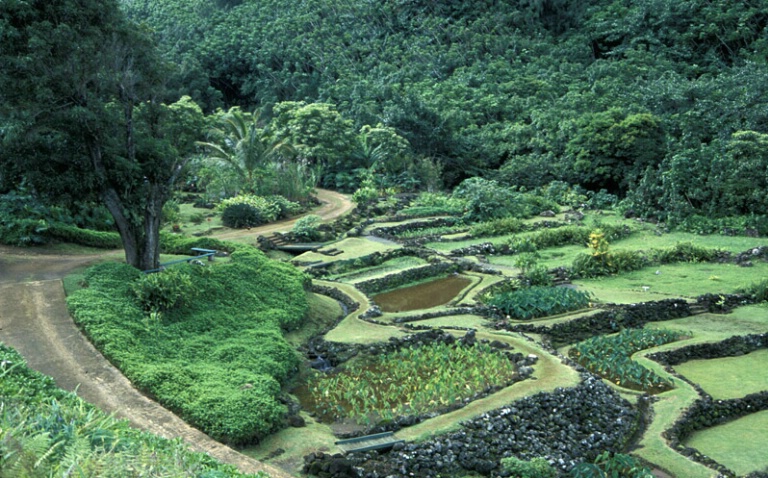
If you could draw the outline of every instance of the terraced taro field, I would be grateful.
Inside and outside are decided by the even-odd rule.
[[[307,252],[292,259],[312,277],[317,291],[345,301],[347,310],[303,347],[309,365],[296,389],[305,427],[285,429],[245,452],[282,468],[322,476],[511,476],[515,466],[530,466],[542,457],[557,476],[602,476],[588,473],[627,460],[640,472],[620,476],[669,476],[685,478],[758,475],[768,472],[768,454],[764,453],[768,391],[768,308],[760,299],[768,281],[768,239],[667,233],[651,224],[625,219],[610,212],[592,212],[576,219],[565,215],[525,220],[524,232],[499,236],[474,237],[470,228],[443,218],[377,218],[356,236],[327,245],[342,253]],[[354,452],[341,456],[334,444],[339,439],[391,431],[400,442],[387,452]],[[353,469],[359,475],[327,474],[329,470]]]

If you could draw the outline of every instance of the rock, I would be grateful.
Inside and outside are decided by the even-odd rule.
[[[547,217],[549,218],[557,216],[555,215],[557,214],[553,211],[549,210],[544,210],[546,211],[542,211],[540,214],[541,217]]]
[[[289,415],[287,419],[289,427],[299,428],[304,427],[306,426],[306,422],[304,418],[300,415]]]

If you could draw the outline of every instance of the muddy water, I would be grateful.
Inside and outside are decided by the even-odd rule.
[[[466,287],[471,284],[471,280],[465,277],[457,276],[450,276],[445,278],[376,295],[372,298],[384,312],[402,312],[429,308],[445,304],[451,301]]]

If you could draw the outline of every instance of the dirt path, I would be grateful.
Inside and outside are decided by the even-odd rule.
[[[324,222],[331,221],[354,209],[355,205],[348,197],[337,192],[321,189],[316,189],[316,197],[321,203],[321,205],[307,214],[319,215]],[[260,235],[267,235],[276,232],[286,232],[290,231],[296,222],[301,216],[298,217],[279,221],[248,230],[227,230],[227,232],[216,234],[213,237],[224,240],[232,240],[241,239],[249,237],[255,238]]]
[[[101,355],[81,333],[69,316],[61,279],[74,269],[94,263],[112,252],[95,255],[66,255],[42,249],[24,249],[0,246],[0,341],[16,349],[27,361],[30,367],[52,377],[61,388],[72,391],[104,411],[129,420],[136,427],[169,438],[181,437],[195,450],[207,453],[219,460],[237,466],[242,472],[253,473],[264,471],[274,478],[289,478],[285,472],[247,457],[220,443],[188,425],[175,415],[133,388],[129,381]],[[318,196],[324,205],[312,212],[330,221],[355,207],[345,196],[329,191],[320,190]],[[253,229],[246,234],[255,236],[289,227],[293,221]],[[238,231],[219,238],[232,239],[245,235]]]

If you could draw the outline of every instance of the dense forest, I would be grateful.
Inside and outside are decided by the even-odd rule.
[[[765,188],[768,184],[768,0],[732,2],[705,0],[554,0],[476,1],[234,0],[120,0],[121,11],[108,2],[55,1],[32,15],[28,2],[3,2],[2,55],[11,66],[0,78],[3,102],[0,194],[47,195],[84,215],[85,189],[109,209],[125,243],[135,243],[132,264],[156,262],[156,246],[143,244],[157,233],[159,210],[172,195],[166,185],[182,180],[197,187],[227,181],[201,161],[178,161],[198,150],[227,159],[226,139],[248,140],[248,123],[270,154],[283,145],[293,145],[291,177],[317,179],[320,186],[350,192],[370,183],[385,191],[450,189],[477,175],[520,190],[569,185],[586,194],[617,198],[626,211],[675,224],[737,216],[740,227],[767,232]],[[255,190],[265,173],[252,167],[239,170]],[[141,222],[125,212],[140,202],[145,205]],[[211,128],[239,116],[240,129]],[[135,184],[128,196],[121,184]]]
[[[404,0],[381,2],[338,0],[284,1],[122,0],[126,13],[152,30],[166,58],[180,66],[172,82],[177,95],[188,94],[208,110],[237,104],[248,110],[290,101],[331,103],[358,128],[383,123],[410,141],[412,160],[432,160],[441,166],[443,184],[450,188],[469,176],[485,175],[511,186],[535,188],[557,180],[619,195],[640,212],[678,219],[694,213],[719,216],[765,211],[768,94],[768,2],[761,0],[734,2],[703,0],[600,0],[432,1]],[[424,168],[400,164],[390,169],[380,168],[394,183],[425,182]],[[325,186],[346,187],[345,173],[367,164],[357,163],[324,174]]]

